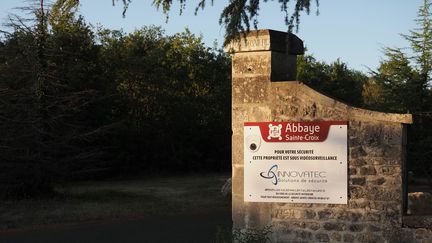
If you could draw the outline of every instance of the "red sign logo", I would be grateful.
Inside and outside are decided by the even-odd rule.
[[[312,122],[245,122],[243,126],[258,126],[260,130],[261,134],[263,140],[267,142],[321,142],[325,141],[328,135],[331,126],[337,126],[346,125],[349,123],[346,121],[316,121]]]

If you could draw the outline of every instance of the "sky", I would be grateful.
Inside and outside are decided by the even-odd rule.
[[[350,68],[365,72],[370,69],[375,70],[384,56],[382,52],[382,47],[409,47],[409,43],[404,40],[399,34],[408,34],[410,30],[416,28],[415,19],[417,15],[418,8],[423,4],[423,0],[333,0],[327,1],[321,0],[319,7],[313,5],[310,15],[302,14],[299,30],[296,34],[303,40],[307,49],[317,60],[331,63],[338,59],[348,64]],[[194,12],[197,0],[187,0],[186,10],[179,16],[179,7],[176,3],[169,14],[168,22],[162,10],[158,10],[152,5],[150,0],[132,0],[125,18],[122,17],[123,4],[119,0],[114,7],[111,0],[81,0],[80,12],[87,22],[97,26],[98,24],[110,29],[122,29],[127,33],[143,26],[153,25],[160,26],[170,35],[182,31],[187,28],[197,35],[202,35],[204,43],[208,46],[212,47],[216,41],[221,48],[224,37],[224,27],[219,25],[219,15],[229,0],[214,0],[213,6],[208,2],[207,6],[195,16]],[[287,31],[284,21],[284,15],[281,10],[277,0],[262,3],[258,18],[259,24],[258,29],[272,29],[282,31]],[[15,7],[28,5],[28,0],[0,0],[0,20],[4,24],[9,13],[20,13]]]

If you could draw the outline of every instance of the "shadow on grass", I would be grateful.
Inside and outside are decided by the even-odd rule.
[[[102,202],[113,201],[134,200],[149,200],[153,201],[159,199],[155,196],[151,195],[139,195],[127,192],[113,190],[105,189],[104,190],[88,191],[78,193],[74,194],[64,195],[71,200],[76,200],[88,202]]]
[[[0,231],[15,228],[31,227],[37,225],[58,224],[124,218],[132,218],[150,216],[180,215],[178,214],[203,212],[215,210],[230,210],[230,200],[221,196],[220,189],[224,181],[229,175],[192,175],[167,177],[152,179],[140,179],[109,181],[96,181],[72,184],[64,187],[56,188],[56,194],[48,198],[37,198],[15,201],[11,200],[2,202],[0,206]]]

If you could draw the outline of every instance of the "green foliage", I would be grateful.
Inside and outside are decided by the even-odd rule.
[[[223,10],[220,16],[219,23],[225,26],[225,44],[229,43],[230,41],[239,37],[241,32],[249,31],[251,27],[257,28],[260,5],[263,2],[267,4],[268,0],[230,0],[226,7]],[[285,17],[284,21],[291,33],[294,27],[298,29],[300,18],[302,12],[310,13],[312,0],[279,0],[281,11],[285,13]],[[158,9],[162,9],[164,14],[166,14],[168,19],[168,14],[170,11],[174,0],[153,0],[153,4]],[[199,0],[195,9],[195,14],[200,9],[205,7],[208,0]],[[181,15],[186,6],[186,0],[178,0],[180,7],[180,13]],[[123,16],[125,13],[131,0],[122,0],[124,7]],[[319,0],[315,0],[316,5],[319,6]],[[289,12],[290,8],[293,8],[292,13]],[[214,0],[210,0],[212,5]],[[289,5],[293,3],[293,7]],[[113,4],[116,2],[113,0]]]
[[[408,169],[414,171],[416,175],[432,177],[432,169],[429,164],[431,154],[432,146],[430,142],[432,137],[432,129],[429,128],[432,121],[430,114],[432,97],[430,85],[432,66],[431,60],[432,56],[432,25],[431,4],[429,0],[424,0],[423,5],[419,8],[418,17],[415,21],[418,26],[407,35],[402,35],[411,45],[409,55],[401,48],[384,48],[384,54],[386,59],[382,61],[378,70],[372,73],[372,77],[364,87],[364,101],[367,106],[374,109],[404,113],[407,112],[413,113],[414,123],[410,128],[409,132],[408,163]]]
[[[385,48],[385,54],[388,60],[382,61],[377,73],[375,72],[372,78],[364,88],[364,101],[367,106],[374,109],[398,112],[416,111],[424,109],[424,101],[421,101],[425,95],[425,89],[419,87],[420,75],[411,65],[407,56],[401,49],[397,49]]]
[[[426,88],[430,79],[430,73],[432,69],[432,21],[431,4],[429,0],[424,0],[423,6],[420,7],[418,13],[418,18],[414,21],[417,23],[418,27],[413,30],[411,30],[409,35],[401,35],[411,44],[411,48],[415,55],[413,58],[416,64],[416,68],[417,68],[423,82],[422,83],[423,86],[418,87],[419,90]]]
[[[230,59],[222,51],[205,47],[201,37],[197,37],[188,31],[170,36],[165,35],[161,29],[156,27],[146,27],[127,35],[122,32],[100,29],[96,35],[80,16],[76,16],[78,2],[71,0],[57,0],[49,11],[42,9],[37,10],[35,27],[16,25],[12,33],[4,37],[0,46],[0,129],[0,197],[23,197],[50,193],[54,184],[69,180],[124,173],[158,170],[223,170],[229,168],[230,145]]]
[[[47,21],[50,17],[42,8],[36,15],[37,23],[35,27],[17,26],[13,33],[5,37],[4,44],[0,50],[0,111],[0,129],[3,135],[0,139],[0,152],[1,156],[0,171],[1,197],[23,197],[51,192],[53,183],[60,182],[68,178],[75,169],[99,159],[104,149],[95,146],[98,136],[105,131],[105,119],[94,116],[104,105],[95,106],[104,96],[103,91],[100,87],[101,78],[97,55],[98,49],[93,39],[91,30],[83,21],[70,13],[57,12],[59,21]],[[68,4],[68,1],[58,1],[57,3]]]
[[[49,22],[51,26],[58,29],[71,27],[70,26],[70,25],[74,25],[75,17],[75,15],[78,9],[79,4],[79,0],[57,0],[53,5],[50,10],[49,17],[48,15]]]
[[[213,167],[222,168],[221,163],[227,162],[229,150],[227,144],[230,133],[230,103],[230,95],[229,58],[219,50],[213,50],[204,46],[200,37],[196,37],[188,31],[171,36],[164,36],[161,28],[151,27],[146,27],[124,36],[120,33],[101,30],[102,52],[109,66],[108,70],[112,70],[111,76],[115,79],[117,90],[122,97],[116,111],[117,116],[126,118],[126,130],[120,139],[136,141],[133,146],[123,147],[119,159],[125,162],[124,166],[147,168],[160,168],[181,170],[200,169]],[[153,153],[147,151],[158,151]]]
[[[367,95],[365,97],[365,101],[370,107],[384,110],[400,112],[415,112],[428,110],[431,108],[430,103],[431,96],[429,86],[430,77],[432,68],[431,64],[432,50],[432,16],[430,10],[431,4],[429,0],[424,0],[424,4],[420,7],[416,21],[418,28],[411,31],[409,35],[402,35],[411,45],[411,51],[415,54],[411,57],[400,48],[385,48],[384,53],[386,60],[382,61],[377,71],[372,73],[375,87],[383,97],[383,99],[378,100]]]
[[[225,26],[225,44],[227,44],[230,40],[238,38],[241,32],[249,31],[252,23],[253,27],[257,29],[260,4],[263,1],[257,0],[231,0],[227,6],[224,9],[221,14],[219,22]],[[311,0],[296,0],[292,14],[289,13],[290,4],[290,0],[279,0],[281,11],[285,13],[285,23],[288,27],[288,31],[291,33],[294,27],[298,28],[300,21],[300,16],[303,11],[309,14],[311,5]],[[316,0],[316,4],[318,7],[318,0]],[[264,0],[265,4],[268,0]]]
[[[323,93],[347,103],[357,106],[362,106],[362,85],[367,82],[367,77],[363,74],[361,72],[349,69],[346,64],[340,61],[339,59],[331,64],[317,61],[313,56],[309,55],[299,56],[297,62],[298,67],[297,74],[297,80],[309,85],[315,89]]]

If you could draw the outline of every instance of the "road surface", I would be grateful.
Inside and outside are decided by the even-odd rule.
[[[0,232],[0,243],[100,243],[141,243],[146,242],[153,243],[178,242],[197,243],[213,242],[219,227],[228,230],[231,228],[231,212],[224,211],[188,214],[173,216],[157,216],[145,217],[137,219],[128,219],[116,220],[57,226],[41,227],[37,229],[11,230],[13,231]]]

